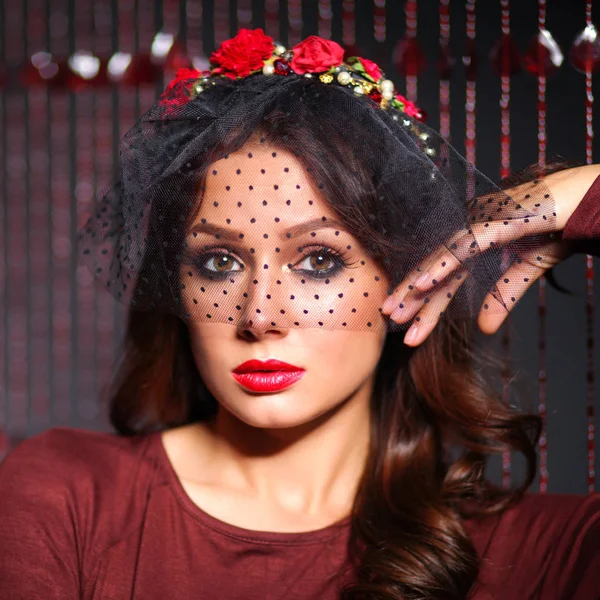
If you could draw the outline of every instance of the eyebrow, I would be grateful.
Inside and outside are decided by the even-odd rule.
[[[291,227],[284,231],[280,232],[280,237],[284,237],[293,238],[307,232],[322,229],[334,229],[346,231],[344,224],[340,221],[335,219],[330,219],[323,221],[323,218],[316,218]],[[239,239],[239,232],[226,228],[221,227],[207,222],[201,222],[192,227],[190,234],[201,232],[218,235],[223,238],[229,240],[234,241]]]

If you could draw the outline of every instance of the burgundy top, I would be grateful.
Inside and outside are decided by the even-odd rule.
[[[568,241],[572,244],[574,251],[590,254],[600,257],[600,175],[594,181],[588,190],[577,208],[568,220],[563,231],[562,239]]]
[[[182,487],[164,449],[159,433],[130,438],[69,428],[55,428],[20,443],[0,465],[0,597],[12,600],[163,600],[176,597],[215,600],[339,599],[340,574],[346,565],[349,518],[317,531],[297,533],[256,532],[222,522],[195,505]],[[499,515],[463,522],[482,559],[480,576],[468,600],[600,600],[600,495],[550,494],[527,493],[522,502]],[[600,253],[600,181],[598,177],[567,224],[563,238],[589,244],[580,251]]]
[[[0,473],[0,597],[12,600],[126,600],[163,600],[176,597],[215,600],[284,600],[292,599],[339,600],[338,575],[345,565],[349,518],[317,531],[297,533],[259,532],[245,529],[217,520],[194,504],[182,487],[165,452],[159,433],[129,438],[68,428],[55,428],[21,443],[2,463]],[[600,495],[526,494],[522,502],[501,515],[463,522],[483,560],[479,582],[469,600],[568,600],[591,600],[600,598]]]

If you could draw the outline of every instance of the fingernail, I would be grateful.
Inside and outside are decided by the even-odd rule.
[[[413,324],[409,329],[406,334],[404,339],[404,343],[410,343],[414,341],[416,339],[418,327],[417,326]]]

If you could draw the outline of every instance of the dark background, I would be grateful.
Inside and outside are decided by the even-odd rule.
[[[75,233],[85,220],[93,196],[118,175],[118,140],[155,98],[173,74],[165,65],[147,81],[143,66],[121,83],[97,82],[82,88],[64,79],[65,59],[78,50],[89,50],[105,60],[119,51],[139,57],[149,52],[154,35],[160,31],[175,34],[201,69],[218,42],[233,36],[240,26],[262,27],[286,46],[330,26],[331,38],[343,44],[354,39],[358,54],[378,62],[403,93],[407,82],[393,62],[394,49],[406,31],[405,3],[399,0],[377,1],[385,10],[386,41],[374,40],[374,0],[311,0],[229,1],[3,0],[0,5],[0,441],[0,460],[17,441],[58,425],[107,430],[105,389],[118,356],[124,320],[122,307],[92,283],[90,275],[79,267],[73,250]],[[588,373],[599,368],[600,353],[587,349],[587,338],[599,339],[600,325],[596,309],[593,327],[586,317],[586,257],[578,254],[556,268],[557,279],[572,291],[571,297],[547,287],[546,356],[540,355],[540,325],[537,283],[515,309],[508,329],[494,337],[499,353],[505,335],[512,364],[530,385],[516,400],[527,410],[538,411],[540,367],[547,373],[548,492],[588,492],[588,427],[585,410],[588,393],[598,407],[598,386],[588,385]],[[548,0],[546,25],[565,54],[564,63],[547,81],[547,156],[559,155],[585,164],[585,75],[573,69],[568,52],[576,35],[584,28],[586,1]],[[476,165],[494,181],[500,178],[500,78],[490,66],[489,54],[501,34],[501,0],[479,0],[476,4]],[[537,78],[522,71],[510,79],[511,168],[515,170],[538,161]],[[428,112],[428,124],[439,129],[439,3],[421,0],[417,8],[417,40],[428,61],[418,80],[418,104]],[[464,154],[466,69],[461,59],[466,49],[466,2],[450,0],[450,48],[456,61],[450,78],[451,143]],[[510,3],[511,35],[523,55],[538,29],[538,2],[530,0]],[[45,81],[31,65],[31,57],[42,51],[52,53],[60,74]],[[500,457],[491,464],[490,476],[498,482],[502,476]],[[513,477],[519,479],[521,461],[515,456]],[[597,258],[592,282],[600,290]],[[594,142],[593,161],[599,160]]]

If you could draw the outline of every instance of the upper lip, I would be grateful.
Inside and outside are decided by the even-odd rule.
[[[237,366],[233,372],[238,374],[256,371],[295,371],[304,370],[299,367],[290,364],[276,359],[271,359],[264,361],[256,359],[251,359]]]

